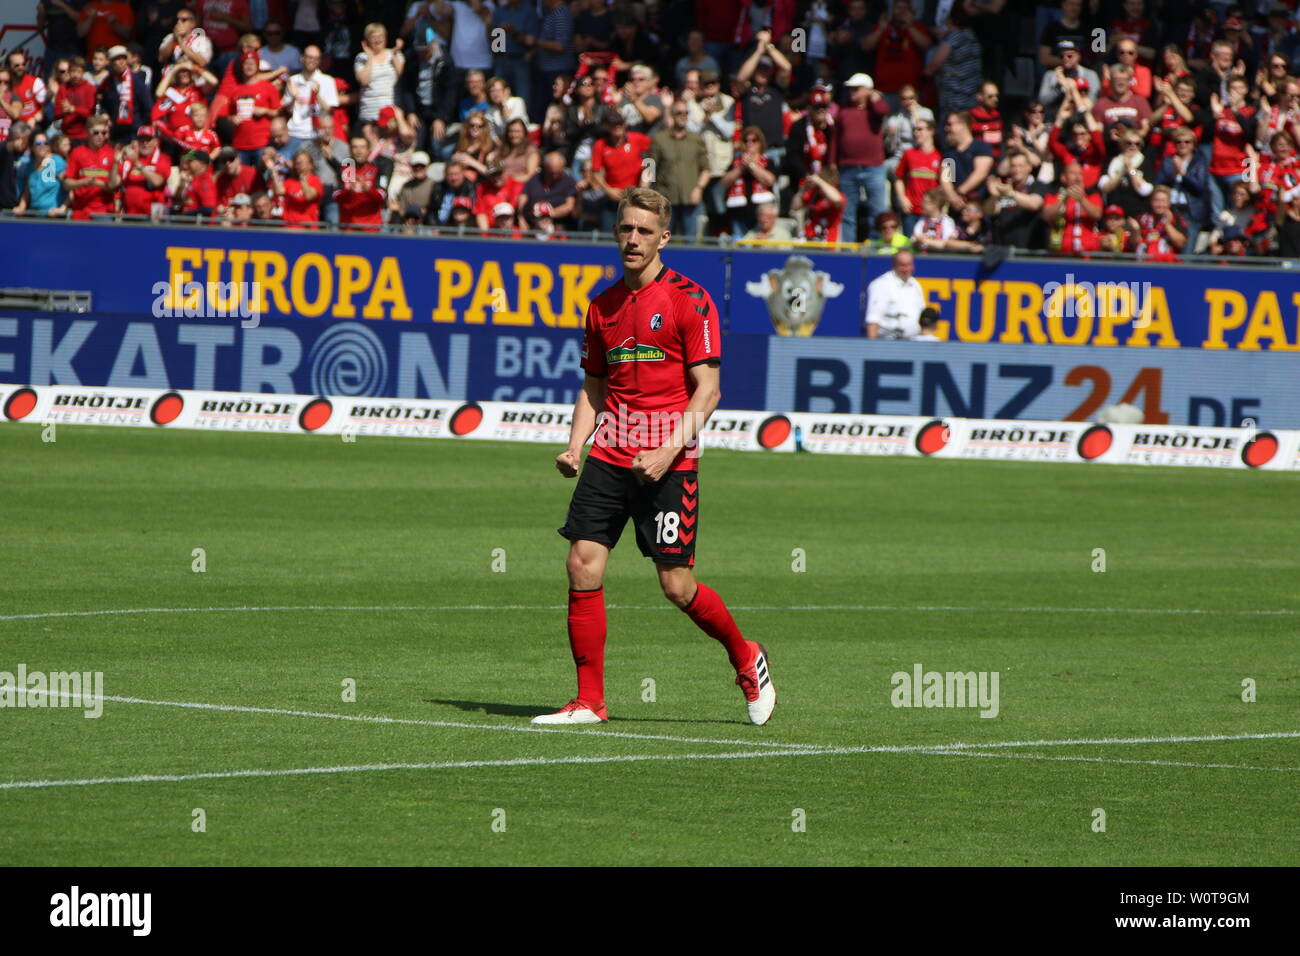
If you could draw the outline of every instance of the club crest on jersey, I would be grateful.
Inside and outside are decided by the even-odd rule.
[[[662,326],[662,313],[655,313],[651,318],[649,323],[651,331],[658,331]]]
[[[634,361],[665,361],[666,353],[661,349],[655,346],[636,343],[633,337],[628,337],[618,346],[607,351],[607,364]]]

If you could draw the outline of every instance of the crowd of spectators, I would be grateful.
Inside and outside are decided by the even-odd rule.
[[[47,50],[39,61],[17,48],[0,68],[0,209],[31,217],[193,216],[215,225],[272,222],[306,229],[328,222],[366,230],[491,229],[546,238],[610,226],[618,200],[631,185],[652,185],[674,202],[673,232],[754,241],[870,242],[883,250],[983,252],[1011,247],[1067,254],[1122,252],[1167,261],[1195,251],[1227,256],[1300,254],[1300,44],[1294,0],[1229,3],[1161,0],[726,0],[315,0],[33,0]]]

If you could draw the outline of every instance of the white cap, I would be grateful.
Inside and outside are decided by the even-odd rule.
[[[843,85],[850,88],[863,87],[870,89],[874,89],[874,82],[871,76],[864,73],[854,73]]]
[[[514,215],[514,208],[509,202],[502,202],[495,205],[493,209],[493,213],[494,217]]]

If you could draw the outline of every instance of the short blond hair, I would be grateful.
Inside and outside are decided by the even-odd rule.
[[[617,208],[616,222],[621,222],[624,209],[629,207],[654,213],[657,217],[661,230],[667,230],[671,219],[671,202],[662,194],[653,189],[644,187],[635,187],[626,191]]]
[[[367,39],[373,35],[381,33],[387,36],[387,29],[384,23],[378,22],[371,22],[364,27],[363,36]]]

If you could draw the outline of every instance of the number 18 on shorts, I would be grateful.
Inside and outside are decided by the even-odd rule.
[[[683,470],[669,472],[657,483],[640,482],[630,468],[623,468],[589,456],[580,475],[565,523],[558,533],[572,540],[593,540],[614,549],[630,517],[634,524],[638,546],[642,554],[659,564],[693,566],[698,514],[698,472]]]

